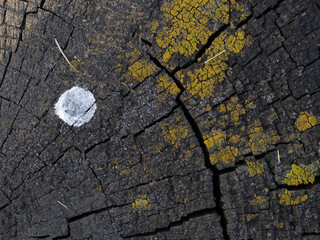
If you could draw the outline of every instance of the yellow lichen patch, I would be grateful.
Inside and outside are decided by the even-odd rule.
[[[176,0],[170,3],[164,3],[160,10],[164,13],[164,18],[170,27],[164,26],[157,31],[156,41],[159,47],[165,50],[161,60],[165,63],[168,63],[174,54],[179,54],[188,58],[197,51],[199,46],[204,45],[213,33],[208,27],[208,23],[212,22],[217,25],[227,24],[229,22],[230,6],[237,11],[242,13],[241,17],[249,15],[245,11],[243,6],[235,1],[229,2],[223,2],[204,0]],[[227,75],[227,70],[230,74],[232,69],[228,69],[226,62],[230,53],[239,53],[244,47],[250,43],[251,39],[245,35],[243,30],[239,29],[233,33],[225,31],[218,36],[214,41],[212,46],[206,51],[207,60],[226,50],[226,52],[213,60],[209,62],[202,67],[193,71],[188,71],[186,75],[188,76],[189,80],[186,84],[186,88],[191,95],[196,95],[205,98],[210,96],[215,87],[225,79]],[[154,23],[152,27],[150,31],[154,32],[158,29],[158,25]],[[181,74],[178,78],[182,83],[185,75]]]
[[[242,140],[240,135],[238,134],[234,134],[236,135],[231,135],[229,138],[229,143],[238,143],[242,141],[240,140]]]
[[[277,227],[279,228],[277,229],[283,229],[284,227],[284,223],[282,222],[280,222]]]
[[[208,62],[201,67],[192,71],[188,71],[186,75],[187,75],[189,80],[186,83],[186,88],[191,95],[194,96],[196,95],[203,99],[211,96],[213,91],[217,85],[225,80],[227,76],[232,74],[232,69],[228,67],[226,61],[228,60],[230,52],[238,53],[250,42],[249,38],[244,36],[244,32],[239,32],[235,35],[231,35],[227,32],[223,32],[214,41],[212,45],[206,52]],[[238,116],[234,115],[235,121]],[[219,109],[222,111],[224,109]]]
[[[317,123],[317,118],[313,115],[307,112],[301,112],[298,118],[295,123],[296,127],[301,131],[305,131],[309,128],[315,126]]]
[[[266,151],[268,145],[272,145],[276,143],[280,140],[280,138],[276,133],[272,132],[269,134],[264,133],[260,121],[255,120],[253,124],[251,126],[249,130],[249,138],[250,147],[254,155],[256,155],[262,153]]]
[[[102,189],[102,185],[98,185],[100,186],[96,187],[96,190],[101,191]]]
[[[163,27],[158,33],[156,40],[158,46],[166,50],[163,56],[163,61],[168,62],[174,53],[178,53],[184,56],[191,56],[197,49],[198,51],[197,45],[201,44],[205,44],[207,40],[212,33],[206,26],[212,14],[214,14],[214,10],[217,9],[217,5],[215,1],[212,2],[207,0],[177,0],[171,3],[166,3],[162,5],[161,10],[164,14],[165,20],[170,23],[170,27]]]
[[[226,113],[227,109],[226,111],[226,107],[225,104],[221,104],[219,107],[219,112],[222,113]]]
[[[246,100],[245,103],[246,108],[250,109],[254,109],[256,107],[254,103],[254,102]]]
[[[226,133],[222,131],[218,130],[219,131],[215,131],[210,135],[205,135],[205,139],[207,139],[203,142],[206,144],[207,148],[213,148],[215,146],[221,147],[226,141]]]
[[[308,197],[309,196],[305,194],[305,195],[294,198],[292,196],[292,191],[288,191],[287,188],[283,194],[278,194],[280,201],[279,201],[281,205],[293,206],[296,205],[300,204],[306,201],[307,201]]]
[[[77,69],[81,62],[78,60],[71,60],[70,62],[73,67],[73,68]]]
[[[264,167],[263,163],[257,162],[259,161],[255,162],[248,161],[247,163],[248,167],[248,170],[251,177],[253,177],[259,174],[262,174],[264,171]]]
[[[237,0],[230,0],[230,1],[232,8],[236,9],[237,11],[244,12],[245,8],[244,10],[244,5],[237,2]],[[226,2],[226,0],[223,1]]]
[[[267,135],[266,134],[261,132],[262,133],[257,133],[250,135],[250,144],[252,151],[255,155],[261,153],[265,152],[267,149],[266,143],[266,139]]]
[[[240,20],[245,18],[248,14],[243,4],[239,4],[237,0],[227,1],[189,0],[175,0],[171,2],[165,2],[161,7],[161,11],[164,16],[161,24],[157,21],[152,21],[149,25],[150,32],[155,35],[155,40],[158,46],[163,49],[161,60],[166,67],[175,68],[174,63],[169,62],[175,54],[186,57],[190,57],[198,51],[200,46],[205,44],[216,29],[223,25],[229,23],[229,15],[231,11],[238,11],[240,14]],[[230,53],[238,53],[247,45],[251,42],[251,38],[246,35],[243,29],[234,30],[234,28],[231,33],[227,30],[221,33],[214,41],[211,47],[207,49],[205,56],[209,59],[220,55],[207,63],[194,70],[184,73],[178,72],[177,76],[181,83],[183,83],[187,91],[192,96],[198,96],[201,98],[206,98],[211,96],[213,91],[217,85],[225,80],[228,75],[232,73],[232,69],[228,67],[227,63]],[[130,65],[129,70],[125,77],[130,80],[135,79],[141,82],[154,73],[155,66],[143,60],[138,60],[138,53],[133,52],[129,57],[128,61]],[[159,81],[158,91],[166,89],[169,93],[174,95],[179,93],[179,89],[167,79],[161,78]],[[239,116],[238,112],[232,113],[232,118],[236,123]]]
[[[249,135],[256,134],[262,132],[263,130],[261,123],[259,120],[254,120],[254,121],[250,126],[248,130]]]
[[[118,158],[114,158],[113,161],[114,161],[114,165],[110,168],[110,171],[115,171],[118,167],[118,165],[117,164],[120,159]]]
[[[134,213],[135,212],[143,210],[150,210],[151,208],[150,200],[147,196],[147,194],[143,194],[145,195],[141,195],[139,199],[135,200],[132,204],[132,208],[134,209]]]
[[[229,51],[237,54],[238,53],[247,45],[252,41],[250,37],[246,37],[246,35],[244,31],[239,30],[232,34],[226,39],[226,49],[229,50]]]
[[[193,143],[188,147],[191,149],[193,149],[197,147],[198,146],[194,143]]]
[[[187,151],[187,152],[184,156],[185,159],[187,160],[191,159],[192,155],[192,151],[188,150],[190,151]]]
[[[236,97],[232,97],[230,101],[227,105],[226,109],[229,113],[230,111],[230,119],[236,126],[240,124],[239,123],[240,116],[246,114],[246,112],[243,106],[244,105],[239,104],[238,102],[238,98]]]
[[[221,1],[223,2],[204,0],[177,0],[171,3],[166,3],[160,8],[164,15],[166,22],[170,23],[170,27],[163,27],[158,33],[156,40],[158,46],[166,50],[163,56],[163,61],[168,62],[171,58],[173,54],[178,53],[184,56],[190,56],[197,50],[199,45],[205,44],[212,33],[208,27],[208,22],[211,21],[217,24],[227,24],[229,21],[230,6],[234,9],[242,13],[242,17],[247,15],[243,6],[235,1],[229,2]],[[236,40],[230,40],[231,44],[237,45],[234,49],[238,51],[244,43],[243,35],[241,35],[242,31],[239,30],[239,33],[232,35]]]
[[[256,198],[250,201],[250,205],[257,206],[261,205],[268,201],[268,199],[266,197],[262,196],[257,196]]]
[[[238,103],[239,100],[238,97],[231,97],[230,101],[225,105],[226,104],[221,104],[219,107],[219,112],[223,114],[225,114],[221,116],[221,118],[226,120],[228,119],[236,126],[238,126],[240,123],[240,116],[241,116],[247,113],[246,112],[242,104]]]
[[[149,63],[144,59],[137,61],[130,66],[128,70],[133,78],[134,79],[140,81],[138,82],[143,82],[146,78],[152,75],[157,69],[156,65],[152,64],[154,63]],[[126,74],[127,78],[129,77],[128,73],[127,75]]]
[[[213,165],[219,162],[227,164],[234,162],[236,158],[238,155],[238,148],[233,147],[229,146],[225,147],[227,148],[220,149],[218,153],[212,154],[210,156],[210,160],[212,165]]]
[[[178,148],[181,141],[186,138],[189,134],[189,131],[188,127],[180,123],[177,127],[173,127],[166,124],[161,124],[163,128],[162,133],[166,142],[169,143],[171,143],[174,147]]]
[[[206,112],[208,112],[212,110],[211,106],[209,105],[211,104],[207,104],[206,108],[205,109]]]
[[[211,134],[205,134],[204,137],[204,142],[208,149],[213,149],[214,153],[210,155],[210,160],[213,165],[219,162],[222,163],[229,164],[235,161],[237,156],[239,155],[239,151],[237,147],[229,145],[230,144],[234,143],[238,143],[242,140],[241,139],[240,135],[230,135],[229,138],[229,142],[227,138],[226,132],[219,130],[213,130]]]
[[[157,154],[161,152],[164,147],[164,144],[163,143],[159,143],[154,145],[153,144],[152,149],[154,154]]]
[[[122,169],[124,170],[120,170],[120,174],[123,175],[131,174],[129,173],[131,172],[127,169]]]
[[[288,153],[290,153],[290,154],[298,151],[303,148],[303,145],[301,144],[295,143],[293,143],[287,146],[287,148]]]
[[[116,165],[112,166],[113,167],[109,170],[113,171],[117,169],[118,167],[118,165]]]
[[[248,222],[252,220],[255,216],[255,214],[253,214],[249,213],[246,217],[246,221]]]
[[[141,56],[141,52],[137,49],[132,47],[134,46],[130,45],[133,49],[132,51],[126,54],[126,56],[127,60],[130,65],[134,64]]]
[[[158,79],[157,91],[160,92],[166,91],[170,94],[175,96],[176,95],[180,92],[180,90],[172,79],[171,80],[167,74],[162,74]]]
[[[157,29],[158,31],[159,26],[159,22],[157,21],[152,21],[151,23],[150,32],[152,33],[156,33]]]
[[[285,184],[293,186],[297,186],[303,184],[313,183],[315,180],[315,178],[317,175],[319,167],[314,164],[307,165],[301,164],[300,166],[293,164],[292,163],[292,167],[289,173],[287,173],[285,178],[283,181]]]
[[[228,56],[227,52],[222,53],[217,58],[211,59],[216,56],[224,50],[225,50],[225,40],[227,37],[227,33],[223,32],[219,37],[215,39],[212,46],[206,52],[207,60],[212,59],[201,67],[192,71],[188,71],[186,75],[188,76],[189,80],[186,84],[186,88],[193,96],[197,95],[203,98],[209,97],[215,88],[217,84],[221,83],[226,78],[227,74],[228,67],[226,63]]]
[[[217,62],[211,61],[202,68],[191,71],[187,73],[189,80],[186,84],[186,88],[191,95],[194,96],[196,95],[203,99],[211,96],[214,89],[215,89],[216,85],[222,82],[226,77],[227,64],[225,62],[221,62],[221,60],[218,64]]]

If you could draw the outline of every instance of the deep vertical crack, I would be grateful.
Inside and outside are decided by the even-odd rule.
[[[180,90],[180,92],[177,96],[175,100],[183,112],[185,117],[189,123],[198,141],[204,155],[205,164],[206,168],[210,170],[213,174],[213,182],[212,180],[214,190],[213,193],[216,203],[216,210],[220,217],[220,222],[222,229],[223,235],[226,240],[230,239],[227,230],[227,222],[224,211],[222,207],[222,194],[220,185],[219,170],[215,166],[211,164],[210,159],[210,155],[206,145],[205,145],[202,133],[196,121],[192,116],[186,106],[181,99],[181,95],[185,90],[183,84],[175,77],[175,73],[180,70],[188,67],[193,64],[197,62],[198,60],[212,44],[213,41],[225,30],[230,26],[227,24],[222,26],[219,30],[209,37],[207,42],[196,55],[194,59],[190,61],[182,67],[178,66],[173,71],[169,71],[166,67],[163,66],[159,60],[154,57],[149,53],[148,54],[152,62],[161,69],[164,70],[175,83]]]
[[[181,108],[185,116],[194,132],[196,137],[203,152],[204,156],[205,164],[206,168],[210,169],[213,174],[213,185],[214,189],[213,194],[216,201],[216,208],[217,212],[220,216],[220,223],[222,228],[224,239],[230,239],[230,238],[227,231],[227,222],[222,205],[222,194],[220,184],[219,171],[215,166],[211,164],[210,159],[210,155],[206,145],[205,145],[202,133],[197,123],[190,113],[185,105],[179,96],[176,100],[179,105]]]

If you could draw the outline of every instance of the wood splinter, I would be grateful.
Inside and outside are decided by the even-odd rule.
[[[70,209],[65,205],[59,201],[57,201],[59,204],[65,208],[70,211]]]
[[[76,68],[73,66],[64,53],[59,44],[57,40],[55,39],[54,39],[57,46],[60,52],[66,60],[72,69],[77,72]]]
[[[221,55],[221,54],[225,52],[225,50],[222,51],[213,57],[209,59],[204,62],[205,64],[217,57]]]

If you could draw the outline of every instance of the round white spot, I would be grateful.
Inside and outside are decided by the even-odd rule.
[[[55,113],[65,122],[70,125],[78,127],[91,120],[95,112],[97,107],[95,103],[96,100],[91,92],[82,88],[78,87],[74,87],[62,94],[58,101],[55,105]]]

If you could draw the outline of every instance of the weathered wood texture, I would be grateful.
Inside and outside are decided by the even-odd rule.
[[[1,0],[0,6],[0,239],[320,239],[320,183],[319,179],[320,159],[320,4],[318,0],[116,0],[29,0]],[[97,100],[97,110],[92,120],[79,128],[68,126],[55,115],[54,106],[60,95],[75,85],[89,89]],[[56,39],[76,70],[70,67],[57,48]]]

